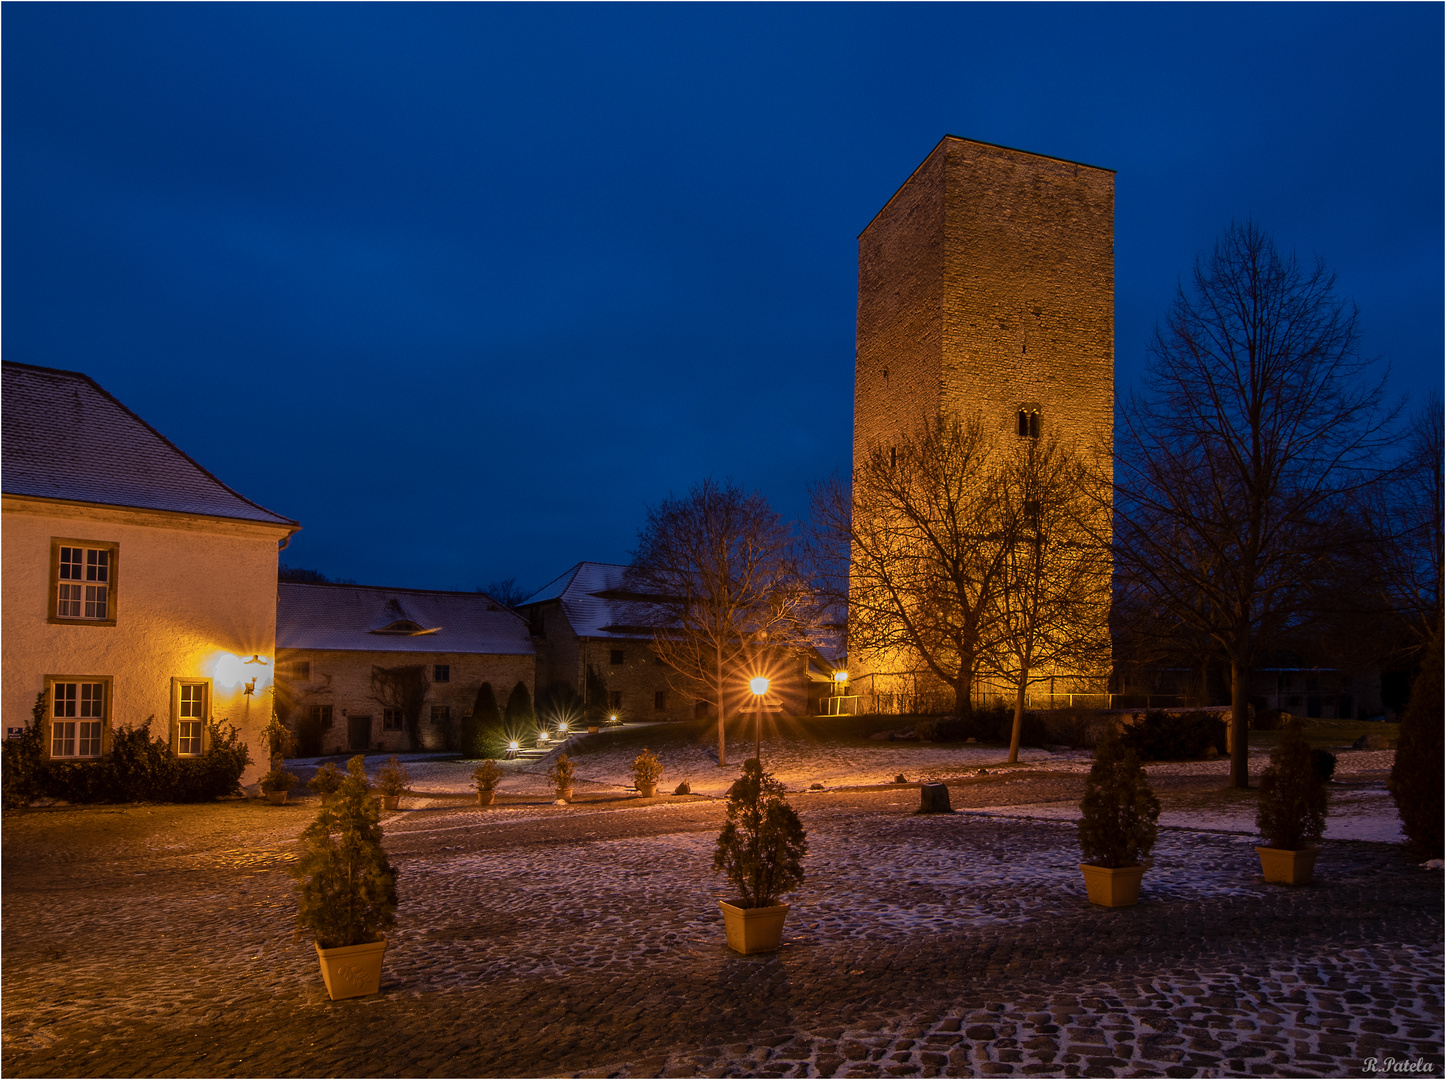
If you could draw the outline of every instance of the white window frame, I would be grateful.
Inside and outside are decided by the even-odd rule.
[[[170,744],[172,752],[179,757],[194,757],[203,755],[209,747],[209,727],[211,720],[212,692],[212,680],[208,678],[172,677],[172,697]]]
[[[60,761],[76,761],[99,760],[109,749],[109,742],[113,679],[109,676],[81,675],[55,675],[46,677],[47,702],[44,735],[47,758]]]
[[[114,542],[52,537],[49,610],[49,621],[57,624],[114,626],[116,621],[116,602],[119,553],[119,544]]]

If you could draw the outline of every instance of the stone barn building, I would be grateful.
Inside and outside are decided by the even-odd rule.
[[[1055,435],[1095,454],[1106,468],[1111,455],[1114,398],[1113,247],[1114,171],[952,136],[945,136],[859,236],[854,432],[855,468],[873,446],[886,445],[938,416],[978,417],[1002,439]],[[855,692],[905,692],[920,678],[907,654],[851,655]],[[1084,689],[1061,677],[1058,691]]]
[[[415,590],[351,585],[282,582],[276,587],[277,711],[301,741],[297,753],[398,752],[453,748],[462,718],[469,715],[482,683],[490,682],[501,709],[519,682],[533,693],[536,658],[526,621],[487,594]],[[408,672],[425,684],[419,715],[420,747],[409,738],[402,700],[380,672]]]

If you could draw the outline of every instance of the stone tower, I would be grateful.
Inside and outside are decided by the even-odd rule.
[[[1045,432],[1093,451],[1108,463],[1113,440],[1113,171],[947,135],[876,215],[859,237],[854,433],[855,465],[873,444],[886,443],[945,411],[966,418],[979,415],[1004,438]]]

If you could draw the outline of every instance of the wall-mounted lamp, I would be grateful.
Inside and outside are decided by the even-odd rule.
[[[245,664],[259,664],[264,666],[267,664],[267,660],[261,658],[258,654],[253,653],[253,656],[249,659],[243,662]]]
[[[255,691],[256,681],[258,680],[254,677],[243,687],[243,693],[248,696],[253,695]]]
[[[836,683],[844,683],[848,681],[848,676],[847,671],[841,670],[835,671],[833,678]]]

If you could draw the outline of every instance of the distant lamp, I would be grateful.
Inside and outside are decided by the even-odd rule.
[[[749,686],[755,700],[755,759],[761,764],[761,733],[764,696],[768,693],[770,681],[767,677],[757,676],[750,679]]]
[[[548,735],[546,731],[538,731],[537,738],[538,743],[546,743],[548,740]]]
[[[512,740],[507,744],[506,757],[510,759],[516,758],[520,750],[520,743],[516,740]]]
[[[768,678],[759,676],[751,679],[749,684],[751,692],[756,696],[761,696],[766,694],[769,690],[770,682]]]
[[[845,683],[848,679],[847,671],[839,670],[834,673],[833,679],[837,683]]]
[[[565,721],[560,721],[558,727],[559,733],[566,733],[568,730],[568,723]]]
[[[615,722],[619,719],[616,713],[610,715],[610,721]]]

